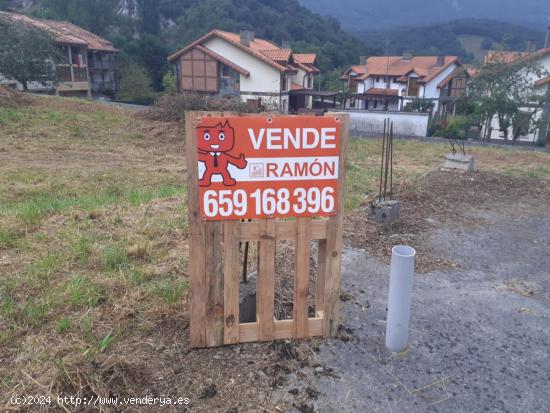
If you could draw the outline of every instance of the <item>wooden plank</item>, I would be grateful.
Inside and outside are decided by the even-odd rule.
[[[275,240],[294,240],[296,235],[296,221],[275,221]],[[240,241],[258,241],[260,238],[260,221],[255,222],[240,222]],[[311,239],[326,239],[328,230],[328,219],[318,219],[312,221],[311,228]]]
[[[296,338],[303,338],[308,336],[308,304],[309,282],[311,247],[311,227],[312,219],[308,217],[298,217],[297,221],[295,241],[295,260],[294,283],[293,306],[293,336]]]
[[[273,339],[276,340],[291,338],[293,337],[293,331],[294,327],[293,320],[274,320],[273,327]],[[239,343],[259,341],[259,335],[258,333],[259,327],[258,323],[244,323],[239,325]],[[307,337],[322,336],[324,326],[322,318],[309,318],[307,321]]]
[[[190,254],[189,269],[191,302],[190,309],[190,346],[194,348],[206,346],[206,307],[207,297],[205,263],[205,238],[204,227],[200,219],[197,153],[195,134],[195,127],[200,115],[196,112],[185,112],[185,130],[187,173],[188,236],[189,254]]]
[[[316,285],[315,310],[316,312],[323,311],[324,307],[325,282],[326,274],[326,248],[327,244],[326,239],[320,239],[318,242],[317,264]]]
[[[239,233],[239,228],[238,221],[225,221],[224,224],[224,302],[224,344],[234,344],[239,342],[239,294],[240,272]]]
[[[206,343],[207,347],[223,346],[224,338],[224,283],[223,260],[223,222],[219,221],[210,221],[204,223],[206,235],[205,239],[206,245],[205,261],[206,275],[206,285],[208,289],[207,299],[206,320]]]
[[[343,226],[344,196],[346,154],[347,150],[349,129],[349,115],[345,114],[337,114],[340,120],[341,151],[339,161],[339,179],[337,199],[338,201],[338,211],[336,215],[329,218],[328,234],[326,243],[325,284],[323,309],[324,313],[324,336],[334,336],[337,332],[339,321],[340,287],[341,279],[341,265]]]
[[[260,221],[260,236],[258,256],[258,269],[256,299],[256,314],[258,325],[258,340],[265,341],[273,340],[273,325],[274,303],[275,267],[275,221],[272,219],[265,219]]]

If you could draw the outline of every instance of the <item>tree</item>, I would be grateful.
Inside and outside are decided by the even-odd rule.
[[[0,17],[0,37],[2,40],[0,43],[0,73],[8,79],[14,79],[21,83],[26,92],[29,86],[29,82],[36,81],[45,85],[49,83],[54,83],[56,79],[55,66],[55,61],[59,53],[48,33],[23,24],[17,24],[6,18]]]
[[[169,71],[163,76],[162,83],[163,89],[165,93],[171,94],[175,94],[176,92],[176,81],[172,72],[173,71]]]
[[[157,96],[151,85],[152,82],[148,75],[146,70],[136,62],[123,57],[120,66],[119,74],[120,78],[117,95],[117,100],[141,104],[150,104]]]
[[[485,125],[487,131],[494,117],[498,120],[499,128],[503,135],[504,139],[508,140],[511,131],[511,140],[515,142],[520,136],[535,132],[539,126],[538,114],[543,110],[545,104],[550,101],[550,92],[542,91],[534,84],[536,80],[550,75],[544,68],[532,60],[523,59],[513,63],[503,63],[499,62],[488,64],[482,67],[476,77],[469,83],[468,96],[475,104],[475,109],[472,116],[473,123]]]

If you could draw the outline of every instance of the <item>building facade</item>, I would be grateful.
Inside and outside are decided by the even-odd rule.
[[[30,82],[29,91],[44,93],[53,93],[64,96],[84,96],[102,99],[114,99],[116,91],[116,57],[119,51],[107,40],[68,22],[40,19],[16,13],[0,12],[0,18],[5,18],[16,24],[23,24],[46,32],[51,36],[59,50],[58,56],[54,57],[56,68],[56,75],[57,81],[53,83]],[[22,90],[22,86],[13,80],[0,78],[0,83],[10,84]]]
[[[343,106],[348,109],[356,109],[386,111],[408,111],[417,110],[416,105],[428,106],[432,112],[437,112],[443,114],[454,111],[454,104],[458,98],[464,94],[469,76],[466,70],[462,70],[462,66],[456,56],[414,56],[406,54],[402,56],[377,56],[368,58],[362,57],[359,65],[353,65],[347,68],[340,78],[344,83],[344,88],[348,97]]]
[[[240,34],[218,30],[214,30],[170,56],[167,60],[174,65],[178,93],[194,92],[211,94],[217,96],[237,96],[242,100],[270,110],[293,111],[312,107],[312,98],[303,92],[313,91],[314,77],[320,73],[315,66],[316,58],[315,54],[295,54],[284,44],[281,48],[269,41],[257,38],[252,30],[241,30]]]

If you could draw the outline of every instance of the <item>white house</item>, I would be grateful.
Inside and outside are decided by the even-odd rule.
[[[511,64],[516,63],[521,60],[528,60],[541,68],[542,75],[529,74],[530,80],[536,87],[541,94],[546,94],[550,96],[550,46],[537,51],[531,52],[513,52],[489,51],[485,58],[485,64],[499,62]],[[544,107],[535,114],[535,121],[540,122],[540,127],[534,131],[530,131],[526,129],[524,134],[518,138],[520,141],[529,142],[543,141],[550,142],[550,100]],[[485,127],[482,133],[491,139],[504,139],[504,133],[500,128],[497,116],[490,121],[489,131]],[[509,138],[513,136],[512,125],[506,134]]]
[[[350,92],[350,98],[346,103],[346,108],[358,109],[396,111],[411,110],[411,104],[416,99],[430,100],[433,104],[433,110],[442,113],[454,110],[454,101],[465,92],[467,81],[469,76],[466,70],[461,69],[461,64],[456,56],[414,56],[407,54],[401,56],[377,56],[368,58],[362,57],[359,65],[351,65],[339,78],[345,82],[346,87]]]
[[[240,96],[241,100],[253,102],[270,109],[278,109],[284,112],[307,108],[311,109],[312,105],[314,78],[320,71],[315,67],[316,55],[312,53],[295,55],[289,47],[280,47],[269,41],[255,37],[253,30],[241,30],[240,34],[218,30],[214,30],[168,57],[168,61],[174,63],[178,92],[192,91],[222,96]]]

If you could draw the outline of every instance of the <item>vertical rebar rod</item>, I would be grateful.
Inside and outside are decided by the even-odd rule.
[[[391,143],[390,141],[390,137],[389,133],[388,133],[388,141],[386,144],[385,164],[384,173],[384,201],[386,200],[387,194],[388,172],[389,174],[389,156],[390,150],[389,152],[389,147]],[[389,132],[390,122],[388,120],[388,132]]]
[[[246,283],[248,282],[247,277],[247,271],[248,257],[249,245],[249,241],[246,241],[245,244],[244,254],[243,269],[242,278],[244,283]]]
[[[382,183],[383,179],[384,161],[385,145],[386,135],[386,119],[384,119],[383,139],[382,142],[382,150],[381,163],[380,170],[379,191],[379,202],[381,201],[382,193]]]
[[[394,139],[393,132],[393,121],[390,126],[390,143],[391,141],[390,148],[390,200],[393,195],[393,143]]]

